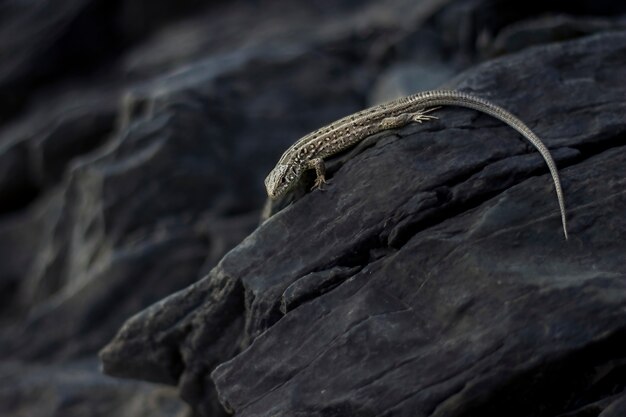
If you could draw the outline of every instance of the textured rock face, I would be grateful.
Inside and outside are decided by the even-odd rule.
[[[175,417],[184,415],[185,407],[178,399],[175,390],[168,387],[153,388],[149,384],[111,379],[96,372],[94,361],[48,366],[8,362],[3,364],[0,375],[4,383],[0,386],[0,413],[4,416],[70,417],[93,416],[120,416],[147,417],[154,416]]]
[[[624,380],[620,341],[623,216],[619,217],[624,116],[623,37],[615,34],[526,51],[529,46],[622,30],[626,6],[618,2],[589,1],[556,3],[553,17],[534,3],[515,5],[502,1],[375,1],[169,2],[77,0],[0,3],[0,381],[0,416],[221,416],[229,409],[240,415],[331,415],[510,414],[509,402],[519,415],[621,415]],[[468,110],[440,109],[440,120],[373,138],[329,164],[333,183],[325,193],[307,193],[312,183],[304,184],[293,206],[287,200],[266,208],[275,215],[257,229],[264,199],[262,180],[283,150],[303,133],[381,99],[437,87],[443,82],[494,100],[516,112],[546,139],[561,167],[571,213],[572,241],[563,246],[553,190],[540,157],[509,128]],[[108,343],[101,356],[106,373],[145,381],[123,381],[99,374],[96,355]],[[524,52],[475,68],[482,59],[515,51]],[[457,80],[447,81],[455,74],[472,67]]]
[[[570,241],[563,241],[553,187],[540,156],[506,126],[470,111],[455,109],[438,110],[439,121],[383,135],[338,159],[328,191],[310,193],[269,219],[232,251],[203,280],[169,297],[130,320],[101,354],[106,373],[166,382],[177,380],[188,401],[202,409],[209,374],[215,383],[223,405],[238,416],[296,415],[343,416],[599,415],[620,415],[623,410],[626,285],[623,208],[626,203],[626,156],[623,139],[626,132],[626,83],[619,69],[626,64],[626,33],[615,33],[531,50],[477,67],[457,78],[454,86],[491,99],[520,115],[545,139],[561,169],[570,216]],[[229,361],[224,358],[244,348]]]

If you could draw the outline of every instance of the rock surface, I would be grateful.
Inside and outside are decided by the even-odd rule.
[[[530,50],[481,65],[459,76],[453,86],[489,98],[520,115],[545,139],[560,167],[570,215],[570,241],[563,241],[553,188],[541,157],[510,129],[482,115],[461,109],[441,109],[438,121],[380,136],[337,160],[327,192],[312,192],[274,215],[232,251],[201,281],[171,296],[129,320],[101,355],[106,373],[179,385],[184,398],[201,411],[206,404],[212,377],[223,405],[238,416],[298,415],[317,416],[443,416],[618,415],[624,408],[626,373],[626,280],[623,207],[626,203],[626,118],[626,82],[620,70],[626,63],[626,33],[614,33]]]
[[[28,365],[21,363],[5,362],[0,370],[0,378],[3,382],[0,386],[0,414],[4,416],[78,417],[87,415],[97,417],[119,416],[148,417],[156,415],[166,417],[183,417],[187,411],[185,406],[179,401],[175,389],[169,387],[153,388],[149,384],[111,379],[98,373],[94,361],[88,361],[54,366]],[[16,382],[11,384],[4,383],[8,380]]]
[[[617,237],[623,224],[600,191],[620,189],[619,152],[623,130],[622,37],[588,38],[594,33],[622,30],[626,6],[616,1],[559,2],[547,15],[539,5],[480,0],[261,2],[170,2],[74,0],[28,2],[0,1],[0,390],[0,415],[221,416],[228,407],[243,415],[265,412],[334,415],[403,414],[407,409],[377,400],[398,384],[397,395],[422,386],[396,372],[410,371],[427,379],[422,363],[437,367],[440,352],[449,352],[437,382],[419,393],[444,404],[478,401],[472,391],[484,386],[482,403],[501,407],[478,372],[456,375],[454,365],[486,354],[476,370],[508,372],[523,387],[559,362],[544,347],[556,333],[566,339],[554,352],[585,365],[579,371],[598,383],[577,404],[561,407],[558,399],[546,405],[544,416],[567,410],[574,416],[619,413],[624,379],[616,343],[610,341],[620,323],[608,327],[603,309],[622,302],[616,295],[606,301],[595,285],[614,290],[618,276],[622,254],[609,233],[592,234],[610,221]],[[338,117],[396,95],[434,87],[470,66],[474,68],[447,85],[468,89],[511,108],[547,139],[561,167],[572,215],[573,240],[562,250],[554,196],[541,159],[516,134],[496,121],[467,110],[441,109],[441,120],[374,138],[330,163],[333,183],[326,193],[308,193],[309,184],[301,188],[299,201],[266,207],[276,214],[256,231],[264,199],[262,180],[283,150],[299,136]],[[551,291],[545,309],[556,315],[539,338],[523,319],[546,312],[520,301],[496,324],[498,301],[533,289]],[[106,372],[152,382],[124,382],[99,374],[95,356],[129,318],[138,313],[101,354]],[[501,341],[510,325],[522,326],[519,334],[492,356],[487,336]],[[566,309],[579,303],[600,318],[581,324]],[[553,250],[569,263],[555,285],[556,265],[544,260]],[[515,367],[525,359],[523,346],[537,351],[526,375]],[[584,37],[582,41],[526,51],[528,46]],[[484,58],[513,51],[524,52],[475,68]],[[397,341],[405,336],[443,345],[419,343],[420,350]],[[282,344],[309,340],[298,354]],[[424,410],[419,399],[407,398],[405,407]],[[500,238],[515,246],[522,254],[508,253]],[[496,354],[506,354],[506,362],[489,367]],[[407,319],[406,307],[429,320]],[[577,291],[585,291],[596,304],[584,304]],[[561,288],[573,298],[560,308]],[[432,266],[449,251],[446,268]],[[465,382],[453,401],[444,395]],[[577,335],[580,344],[567,344],[567,335]],[[531,245],[540,234],[544,251]],[[191,407],[175,400],[176,391]],[[476,348],[458,350],[459,342]],[[462,253],[464,262],[449,263]],[[604,324],[608,333],[595,338]],[[340,385],[317,396],[332,383]]]

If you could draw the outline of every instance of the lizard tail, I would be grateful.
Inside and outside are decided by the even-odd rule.
[[[464,107],[480,111],[500,120],[517,131],[523,136],[539,151],[546,163],[550,171],[555,186],[560,212],[564,235],[566,240],[568,239],[567,222],[564,198],[559,175],[556,165],[549,150],[536,134],[523,122],[517,117],[503,108],[483,99],[459,91],[445,90],[434,90],[416,94],[405,98],[409,102],[417,101],[423,103],[427,106],[435,106],[439,105],[456,106]]]

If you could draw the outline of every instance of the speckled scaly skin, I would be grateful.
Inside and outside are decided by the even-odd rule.
[[[317,176],[314,188],[321,188],[325,182],[325,172],[324,159],[342,151],[371,135],[390,129],[398,128],[412,122],[420,123],[436,118],[429,114],[439,106],[458,106],[478,110],[502,121],[520,133],[539,151],[548,166],[555,186],[565,238],[568,239],[565,204],[559,176],[555,163],[548,149],[534,132],[518,118],[506,110],[488,101],[463,92],[448,90],[433,90],[419,93],[378,105],[358,112],[340,119],[301,138],[284,153],[275,167],[265,179],[265,185],[269,197],[275,199],[283,195],[295,186],[305,170],[315,169]]]

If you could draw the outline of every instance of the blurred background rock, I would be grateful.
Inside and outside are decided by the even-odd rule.
[[[0,416],[180,416],[194,413],[180,401],[175,388],[110,378],[99,373],[97,355],[128,317],[204,276],[230,249],[256,228],[264,200],[263,179],[285,148],[303,134],[338,117],[387,99],[443,85],[458,73],[478,63],[533,46],[626,29],[626,3],[612,0],[564,1],[429,0],[339,1],[247,0],[219,1],[3,0],[0,9]],[[204,404],[201,415],[223,415],[222,407],[214,400],[214,409]]]

